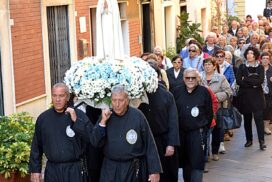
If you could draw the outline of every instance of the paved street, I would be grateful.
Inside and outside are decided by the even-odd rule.
[[[244,128],[242,127],[234,132],[234,136],[230,142],[225,142],[225,145],[227,152],[226,154],[220,155],[220,161],[212,161],[208,163],[209,173],[204,174],[204,182],[272,182],[272,136],[266,136],[266,143],[268,147],[266,151],[260,151],[255,128],[255,122],[254,124],[254,131],[253,146],[249,148],[244,148],[245,139],[244,132]],[[183,182],[180,179],[179,182]],[[272,127],[272,125],[269,126]]]

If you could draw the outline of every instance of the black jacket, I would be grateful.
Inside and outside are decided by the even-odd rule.
[[[271,15],[272,17],[272,9],[265,8],[263,12],[263,16],[268,17],[266,18],[270,18]]]
[[[242,114],[246,114],[263,110],[265,105],[264,102],[264,95],[262,87],[262,83],[264,82],[264,68],[261,64],[256,67],[248,67],[244,64],[241,64],[239,67],[236,80],[238,85],[239,85],[238,98],[239,101],[238,108]]]
[[[174,69],[173,67],[167,70],[166,71],[169,83],[169,90],[172,94],[173,92],[173,91],[175,88],[176,87],[180,85],[182,85],[183,81],[183,73],[185,69],[184,68],[180,68],[180,71],[177,78],[175,78]]]
[[[147,119],[151,129],[154,136],[166,135],[167,137],[167,146],[175,146],[179,145],[179,138],[177,110],[174,98],[172,94],[164,88],[160,83],[159,86],[155,93],[147,94],[148,96],[149,104],[142,103],[139,107],[139,109],[143,112]]]
[[[222,50],[219,46],[215,45],[214,44],[214,49],[211,51],[210,52],[207,48],[207,45],[205,45],[202,50],[203,50],[203,52],[207,53],[211,56],[214,56],[216,52],[216,51],[221,50]]]
[[[238,27],[235,33],[231,30],[233,29],[231,27],[228,32],[230,34],[233,36],[236,36],[237,38]]]
[[[177,87],[174,91],[174,95],[177,107],[179,120],[180,130],[184,131],[188,131],[197,130],[201,128],[209,127],[211,123],[213,117],[212,104],[211,96],[210,95],[208,89],[203,86],[198,86],[194,89],[192,93],[189,93],[186,88],[185,83],[184,85]],[[192,113],[194,109],[194,108],[198,110],[198,115],[197,113],[194,117]]]

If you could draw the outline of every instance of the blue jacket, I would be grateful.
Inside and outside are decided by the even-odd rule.
[[[235,80],[235,75],[233,70],[233,66],[228,63],[225,61],[224,66],[225,66],[225,70],[223,74],[226,78],[230,85],[231,86],[232,86]]]

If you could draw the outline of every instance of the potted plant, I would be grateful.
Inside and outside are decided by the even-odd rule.
[[[29,177],[27,176],[28,172],[28,167],[30,151],[32,138],[33,138],[35,124],[34,126],[33,118],[29,114],[25,112],[20,113],[16,113],[9,116],[0,116],[0,175],[0,182],[5,181],[12,181],[12,179],[17,182],[25,180],[29,182]]]

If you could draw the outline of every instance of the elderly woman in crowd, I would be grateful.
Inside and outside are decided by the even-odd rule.
[[[168,91],[169,89],[169,83],[167,75],[165,70],[163,69],[161,69],[160,66],[162,63],[161,64],[161,59],[159,59],[157,58],[159,57],[154,54],[149,54],[146,59],[147,62],[151,60],[154,61],[156,61],[158,63],[158,67],[160,68],[161,74],[162,76],[160,77],[162,77],[160,81],[161,83],[162,81],[163,86],[164,84],[167,89]]]
[[[221,35],[225,37],[226,37],[227,44],[231,43],[230,42],[230,40],[232,36],[229,32],[229,27],[226,25],[225,24],[222,28],[222,32]]]
[[[242,28],[239,28],[237,32],[237,38],[243,38],[243,33]]]
[[[221,74],[219,74],[220,70],[214,58],[207,58],[203,60],[204,72],[201,73],[202,85],[208,86],[215,94],[219,102],[221,107],[223,106],[223,101],[227,101],[228,97],[232,94],[232,91],[228,82],[225,76]],[[216,161],[219,160],[219,156],[218,156],[221,139],[222,130],[223,130],[221,123],[217,123],[212,132],[212,152],[213,156],[212,159]]]
[[[264,65],[265,74],[264,79],[263,88],[266,104],[266,106],[264,110],[264,117],[263,115],[264,123],[264,130],[265,134],[270,135],[271,135],[271,132],[269,128],[269,124],[272,118],[272,67],[270,64],[271,58],[271,54],[268,52],[263,52],[261,56],[261,60],[263,67]]]
[[[230,51],[225,51],[225,61],[229,63],[230,64],[232,64],[233,55],[232,54]]]
[[[271,54],[272,52],[272,43],[271,42],[268,42],[264,43],[261,47],[261,53],[268,52]]]
[[[233,66],[229,63],[226,61],[225,60],[225,51],[221,50],[217,50],[219,51],[216,51],[215,55],[216,61],[219,66],[220,70],[220,73],[224,75],[231,86],[234,82],[235,80],[234,70],[233,72]]]
[[[258,60],[259,56],[259,52],[257,48],[253,47],[248,47],[245,52],[244,56],[246,60],[239,68],[237,74],[237,83],[240,87],[238,92],[239,108],[240,112],[244,115],[244,125],[246,137],[246,142],[244,146],[248,147],[252,146],[253,142],[252,127],[252,117],[253,115],[256,126],[259,142],[260,149],[264,151],[266,147],[264,139],[264,130],[263,113],[264,105],[265,105],[263,89],[262,88],[262,84],[264,81],[264,67],[259,64]]]
[[[159,67],[162,69],[166,70],[172,67],[173,67],[173,66],[169,58],[165,56],[164,56],[162,48],[160,46],[156,46],[154,49],[154,52],[153,53],[157,55],[159,59]]]
[[[234,37],[231,37],[230,41],[230,45],[234,48],[235,51],[238,47],[237,43],[238,39],[236,36],[232,36]]]
[[[246,40],[243,38],[242,38],[238,39],[238,41],[237,48],[235,49],[234,54],[235,55],[239,57],[241,56],[241,52],[243,45],[247,44],[246,43]]]
[[[218,39],[219,39],[218,42],[217,46],[218,45],[221,49],[224,49],[227,44],[227,42],[226,37],[225,37],[221,35],[220,35]]]
[[[203,59],[200,55],[201,51],[197,45],[195,44],[191,44],[189,47],[189,57],[185,58],[183,62],[183,67],[186,68],[194,68],[198,70],[198,71],[202,71],[203,69],[203,64],[202,66]]]

